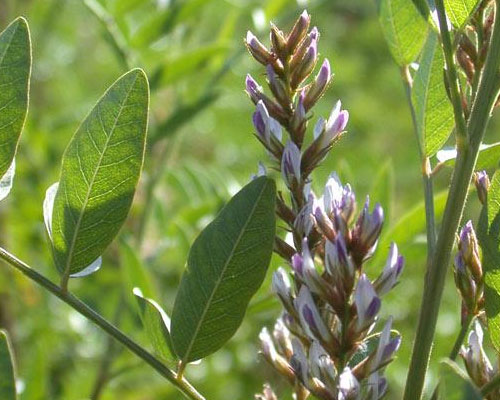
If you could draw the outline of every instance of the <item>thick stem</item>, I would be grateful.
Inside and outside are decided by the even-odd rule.
[[[433,341],[441,298],[455,237],[462,214],[469,186],[476,162],[479,149],[498,91],[498,70],[500,66],[500,18],[495,18],[493,35],[483,73],[481,77],[477,96],[472,108],[470,119],[467,127],[468,131],[467,140],[462,142],[458,141],[458,154],[441,227],[433,256],[426,273],[424,291],[415,341],[404,396],[404,400],[415,400],[421,398],[427,368]],[[496,0],[498,10],[500,0]]]
[[[177,380],[177,375],[153,355],[146,350],[88,306],[70,293],[63,290],[45,277],[37,272],[28,265],[14,256],[4,249],[0,247],[0,258],[32,280],[53,294],[115,339],[155,369],[160,374],[173,384],[177,388],[188,398],[194,400],[205,400],[203,396],[185,379]]]

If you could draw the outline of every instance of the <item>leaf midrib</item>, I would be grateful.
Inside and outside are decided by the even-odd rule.
[[[88,185],[88,189],[76,224],[66,264],[64,270],[64,275],[69,275],[70,273],[71,264],[80,226],[90,197],[90,193],[96,177],[99,170],[111,138],[113,136],[117,123],[121,116],[125,104],[128,100],[129,96],[137,81],[138,75],[136,75],[120,107],[119,111],[107,138],[91,180]],[[85,180],[85,176],[83,170],[81,172]],[[100,107],[100,102],[99,102],[96,107]],[[63,190],[67,190],[65,186]],[[99,109],[96,111],[100,113]]]
[[[185,364],[190,355],[191,351],[202,325],[211,303],[221,283],[230,262],[234,254],[235,250],[238,246],[241,239],[259,203],[268,184],[267,181],[263,186],[263,187],[256,200],[248,217],[243,226],[240,233],[237,238],[228,258],[225,264],[210,296],[202,313],[191,340],[187,349],[185,355],[182,360],[182,363]]]
[[[8,52],[13,40],[13,39],[19,28],[19,21],[16,21],[16,27],[14,28],[12,33],[8,41],[8,43],[6,43],[5,51],[3,53],[0,58],[0,64],[2,64],[7,53]],[[5,33],[5,30],[4,32],[1,33]]]

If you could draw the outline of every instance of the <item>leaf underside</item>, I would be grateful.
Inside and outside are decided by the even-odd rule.
[[[24,18],[18,18],[7,27],[0,35],[0,177],[4,176],[11,165],[15,155],[18,143],[27,113],[28,106],[29,81],[31,69],[31,45],[28,24]]]
[[[232,337],[241,323],[250,299],[262,284],[272,253],[275,231],[275,183],[267,177],[260,177],[251,182],[232,198],[212,223],[208,225],[195,241],[188,256],[187,267],[182,279],[172,314],[172,339],[175,352],[185,363],[200,359],[214,352]]]
[[[58,269],[62,274],[74,274],[83,270],[98,258],[116,235],[127,217],[141,170],[143,162],[147,124],[149,96],[147,78],[142,70],[136,69],[125,74],[112,85],[83,122],[73,137],[64,154],[59,185],[55,198],[52,219],[52,237],[55,261]]]
[[[447,15],[450,20],[454,26],[459,28],[463,26],[467,21],[479,2],[478,0],[444,0],[445,7]]]

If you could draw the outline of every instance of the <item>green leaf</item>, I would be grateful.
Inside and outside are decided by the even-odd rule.
[[[444,0],[445,7],[447,15],[450,20],[454,26],[459,28],[463,26],[479,3],[479,0]]]
[[[73,137],[64,154],[59,185],[55,196],[50,227],[56,266],[61,274],[82,274],[89,264],[94,263],[115,237],[125,220],[130,208],[143,163],[148,113],[149,96],[147,78],[142,70],[134,69],[121,77],[111,86],[84,121]]]
[[[10,344],[7,334],[5,331],[0,330],[0,398],[3,400],[16,400],[17,398],[15,379],[14,361]]]
[[[27,114],[30,75],[31,71],[31,44],[28,23],[24,18],[19,17],[8,26],[0,35],[0,177],[4,176],[13,162],[19,140]]]
[[[120,253],[121,269],[123,273],[123,281],[126,293],[132,294],[134,288],[138,288],[145,297],[150,298],[156,298],[156,291],[152,281],[151,277],[141,261],[133,247],[126,240],[120,240]]]
[[[483,398],[477,389],[463,371],[461,371],[457,364],[450,360],[441,361],[440,372],[440,376],[439,397],[443,400],[480,400]]]
[[[482,209],[477,230],[480,246],[482,250],[482,262],[484,273],[485,287],[484,291],[485,295],[485,306],[489,330],[492,342],[497,351],[500,352],[500,172],[497,171],[491,179],[491,185],[488,193],[486,206]]]
[[[428,27],[427,23],[419,11],[411,1],[405,0],[381,0],[379,8],[379,18],[383,32],[392,55],[398,65],[404,66],[414,62],[420,52],[426,38]]]
[[[272,254],[275,232],[275,182],[267,177],[260,177],[250,183],[234,196],[222,210],[213,222],[206,227],[192,245],[188,258],[186,271],[183,276],[175,302],[172,317],[172,338],[175,351],[184,363],[200,359],[214,352],[232,337],[241,323],[250,300],[263,282]]]
[[[493,168],[498,168],[500,161],[500,142],[490,144],[481,144],[476,165],[474,170],[481,170]],[[438,152],[438,160],[442,162],[445,166],[450,167],[454,167],[456,159],[457,154],[455,149],[451,150],[443,150],[444,154],[440,158]]]
[[[177,359],[174,352],[170,335],[170,319],[164,310],[155,301],[144,296],[139,288],[135,288],[133,292],[136,297],[139,307],[141,319],[147,335],[154,349],[154,353],[170,366],[175,365]]]
[[[425,44],[420,60],[419,68],[415,76],[412,93],[412,102],[415,109],[416,119],[419,136],[422,141],[425,156],[429,157],[435,154],[444,144],[448,138],[454,126],[454,120],[453,109],[447,95],[443,79],[444,58],[440,43],[436,34],[431,31]]]

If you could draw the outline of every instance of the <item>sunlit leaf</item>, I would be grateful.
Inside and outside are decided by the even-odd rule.
[[[20,17],[10,24],[0,35],[0,177],[4,176],[12,165],[19,140],[27,114],[28,106],[29,83],[31,70],[31,46],[29,28],[26,20]]]
[[[135,287],[139,289],[145,298],[156,298],[156,291],[152,281],[152,279],[145,267],[142,263],[138,255],[131,245],[126,241],[124,240],[120,242],[120,252],[121,268],[124,276],[123,280],[127,294],[132,292]]]
[[[457,364],[450,360],[446,360],[441,363],[440,372],[440,377],[439,396],[441,400],[480,400],[483,398],[475,386],[463,371],[461,371]]]
[[[420,60],[419,67],[414,79],[412,94],[412,101],[415,109],[416,119],[420,140],[422,140],[425,156],[432,156],[442,147],[448,138],[454,126],[454,120],[453,109],[447,95],[443,79],[444,59],[442,50],[437,35],[431,31],[425,44]]]
[[[471,14],[474,10],[476,6],[479,2],[478,0],[444,0],[447,15],[453,25],[457,27],[461,27],[468,19]]]
[[[176,361],[175,353],[173,352],[173,348],[169,330],[170,330],[170,319],[160,305],[153,300],[145,297],[139,288],[135,288],[133,292],[136,297],[139,307],[141,319],[145,330],[156,355],[169,365],[174,365]]]
[[[129,211],[142,166],[144,153],[149,97],[147,79],[142,70],[136,69],[124,75],[111,86],[84,121],[73,137],[63,157],[60,180],[54,202],[51,227],[54,258],[60,274],[75,274],[85,269],[99,257],[116,235],[126,218]]]
[[[17,400],[14,368],[14,364],[11,347],[7,336],[6,332],[0,330],[0,398],[3,400]]]
[[[382,28],[385,37],[392,55],[397,63],[401,66],[407,65],[415,61],[424,43],[427,34],[428,26],[422,15],[412,2],[407,0],[380,0],[379,9],[379,18]]]
[[[271,258],[275,232],[275,182],[266,177],[260,177],[251,182],[233,197],[212,223],[205,228],[195,241],[189,253],[186,270],[183,276],[175,302],[172,318],[172,338],[176,354],[185,362],[190,362],[205,357],[220,348],[235,332],[240,325],[250,300],[262,283]]]
[[[475,169],[480,170],[494,168],[498,168],[500,161],[500,142],[496,143],[490,144],[481,144],[476,165]],[[455,149],[448,150],[443,150],[443,153],[440,155],[438,151],[437,157],[439,161],[445,163],[443,164],[449,167],[454,167],[456,159],[457,154]]]
[[[491,179],[491,185],[488,193],[486,206],[482,210],[478,226],[478,237],[482,251],[482,263],[484,271],[485,288],[484,290],[486,315],[488,319],[488,326],[492,342],[498,352],[500,352],[500,172],[497,171]]]

